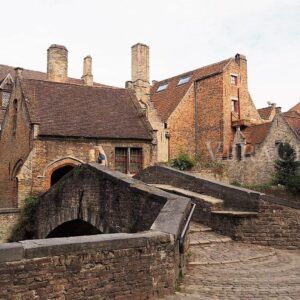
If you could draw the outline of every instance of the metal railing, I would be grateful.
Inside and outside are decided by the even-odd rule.
[[[185,225],[182,232],[180,236],[179,243],[179,250],[181,254],[184,253],[184,243],[185,237],[189,227],[189,225],[191,221],[194,211],[196,207],[196,204],[194,203],[192,203],[192,207],[191,209]]]

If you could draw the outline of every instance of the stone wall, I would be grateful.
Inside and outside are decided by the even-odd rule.
[[[15,208],[9,208],[7,209],[3,208],[5,209],[0,209],[0,243],[5,242],[9,236],[11,231],[12,226],[16,223],[19,215],[19,209]]]
[[[273,247],[289,249],[300,249],[300,204],[297,210],[286,205],[280,205],[270,202],[271,199],[266,196],[262,196],[259,202],[257,217],[251,218],[239,218],[237,217],[233,218],[217,215],[212,216],[211,227],[219,232],[230,236],[234,239],[249,243],[273,246]],[[285,204],[283,199],[281,203]]]
[[[59,299],[117,299],[154,299],[174,292],[177,275],[175,250],[176,244],[171,235],[155,231],[136,234],[119,234],[78,237],[27,241],[16,243],[0,245],[0,281],[1,285],[0,294],[0,299],[32,299],[36,298]]]
[[[236,159],[235,148],[233,146],[233,159],[225,162],[228,164],[228,175],[231,182],[236,181],[245,184],[256,184],[269,182],[272,178],[275,171],[274,165],[274,161],[278,158],[276,141],[289,142],[295,150],[299,159],[300,155],[300,142],[285,121],[280,115],[277,115],[273,121],[269,132],[266,138],[261,144],[255,145],[255,150],[253,155],[249,157],[244,156],[240,161]],[[244,143],[244,140],[240,138],[238,134],[237,134],[234,141],[234,145],[238,143]]]
[[[195,201],[198,207],[195,216],[197,220],[205,223],[214,229],[237,240],[254,243],[284,248],[295,248],[300,249],[300,204],[296,202],[280,199],[257,192],[214,181],[166,167],[154,166],[148,168],[134,177],[147,183],[156,184],[167,184],[198,193],[202,193],[216,197],[224,201],[222,210],[229,211],[245,211],[249,212],[249,216],[243,216],[228,214],[212,214],[207,204],[200,201]]]

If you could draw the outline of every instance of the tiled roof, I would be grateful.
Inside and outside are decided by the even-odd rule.
[[[261,144],[265,139],[271,127],[271,124],[273,124],[269,122],[263,124],[251,126],[248,127],[242,131],[242,134],[246,140],[247,143],[250,144],[254,145],[257,144]]]
[[[269,107],[262,108],[257,110],[262,119],[267,120],[269,120],[270,117],[272,112],[273,108],[272,106],[267,106]]]
[[[130,91],[126,89],[116,88],[94,87],[37,80],[23,79],[22,86],[29,111],[31,122],[40,124],[40,135],[72,137],[109,138],[118,139],[142,139],[151,140],[151,134],[149,130],[148,124],[139,112],[138,107]]]
[[[300,140],[300,113],[297,112],[297,106],[296,106],[291,110],[290,110],[287,112],[282,114],[284,118],[289,126],[297,136]],[[298,106],[299,108],[299,103]]]
[[[299,103],[294,106],[294,107],[289,110],[289,112],[294,111],[298,113],[300,116],[300,101]]]
[[[47,74],[43,72],[30,70],[26,69],[23,69],[22,74],[23,78],[26,79],[46,80],[47,78]],[[15,72],[14,67],[0,64],[0,83],[6,77],[9,72],[14,79]],[[72,78],[68,77],[67,83],[79,84],[83,84],[83,80],[79,79]],[[98,83],[94,83],[94,86],[103,86],[108,87],[110,86]]]
[[[227,59],[214,64],[210,65],[188,72],[155,83],[151,88],[151,99],[163,122],[165,122],[176,108],[179,103],[187,92],[190,87],[193,83],[196,80],[203,77],[209,76],[213,74],[222,72],[225,67],[230,61],[232,59]],[[186,76],[191,76],[191,77],[188,83],[178,86],[179,79]],[[162,83],[168,83],[168,86],[166,90],[160,92],[156,92],[158,88]]]

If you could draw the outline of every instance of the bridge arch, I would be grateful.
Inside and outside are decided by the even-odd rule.
[[[101,231],[91,224],[81,219],[75,219],[68,221],[61,224],[54,228],[46,237],[46,238],[65,237],[89,235],[101,234]]]

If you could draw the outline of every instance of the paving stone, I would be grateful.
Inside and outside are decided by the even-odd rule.
[[[191,223],[190,240],[195,242],[195,244],[190,246],[189,251],[187,269],[180,287],[181,292],[168,297],[169,300],[176,299],[188,299],[192,300],[197,299],[209,300],[220,299],[257,299],[300,300],[300,250],[276,250],[270,247],[231,241],[232,242],[219,242],[219,239],[226,238],[211,231],[192,230],[197,228],[201,229],[201,225]],[[204,244],[196,243],[200,239],[212,240],[211,242]],[[214,235],[218,237],[217,241],[212,241]]]

